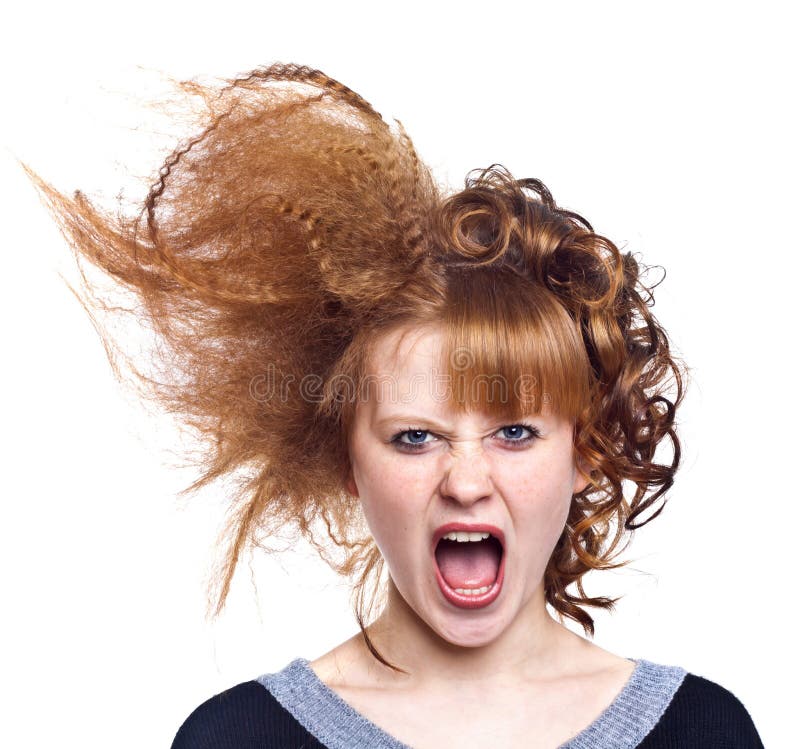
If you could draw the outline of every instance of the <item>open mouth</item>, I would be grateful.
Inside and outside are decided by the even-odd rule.
[[[502,530],[485,526],[480,527],[470,526],[468,531],[463,524],[453,524],[457,527],[444,527],[439,529],[435,535],[434,557],[437,580],[445,598],[459,608],[480,608],[488,605],[497,598],[501,590],[504,574],[504,547]]]

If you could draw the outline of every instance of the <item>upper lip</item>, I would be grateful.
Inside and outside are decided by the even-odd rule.
[[[503,531],[499,528],[491,524],[483,523],[474,523],[452,522],[441,526],[434,531],[433,538],[433,546],[434,552],[440,539],[448,533],[457,531],[468,532],[488,532],[498,540],[505,551],[505,537]]]

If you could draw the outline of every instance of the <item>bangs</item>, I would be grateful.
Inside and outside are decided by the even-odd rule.
[[[448,391],[448,399],[458,411],[481,410],[499,418],[519,418],[526,414],[538,414],[543,410],[570,419],[576,419],[590,403],[591,366],[578,326],[552,292],[543,286],[522,278],[514,272],[488,268],[484,270],[455,271],[450,277],[444,325],[445,331],[441,365]]]

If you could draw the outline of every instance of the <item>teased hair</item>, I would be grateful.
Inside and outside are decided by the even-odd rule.
[[[227,476],[237,478],[223,537],[221,563],[209,594],[214,614],[221,612],[240,556],[286,528],[297,529],[338,573],[354,578],[355,615],[371,653],[389,665],[372,645],[364,624],[374,605],[383,560],[363,521],[358,500],[346,491],[347,440],[359,387],[366,377],[371,348],[380,335],[401,326],[439,323],[447,332],[445,358],[457,408],[481,407],[514,415],[546,403],[575,422],[575,447],[591,483],[573,499],[567,523],[545,570],[545,601],[592,634],[595,626],[585,606],[612,608],[614,599],[587,596],[580,581],[589,570],[615,567],[624,535],[659,515],[681,456],[673,418],[683,395],[682,364],[670,354],[667,336],[650,311],[653,296],[635,259],[595,232],[584,218],[558,207],[545,186],[536,179],[516,180],[498,165],[468,175],[464,190],[445,196],[398,122],[391,127],[363,98],[319,71],[278,63],[230,81],[222,88],[185,81],[184,92],[202,97],[208,110],[196,133],[166,159],[138,215],[113,215],[92,204],[80,191],[66,196],[26,167],[79,259],[87,259],[136,296],[137,304],[126,311],[158,336],[150,375],[137,365],[129,368],[142,391],[193,428],[202,439],[201,474],[185,493]],[[111,310],[102,293],[84,276],[83,305]],[[510,387],[502,399],[473,384],[497,376]],[[664,438],[670,454],[658,461],[655,451]],[[100,330],[105,344],[112,349],[109,330]],[[519,392],[512,385],[523,380],[532,386]]]

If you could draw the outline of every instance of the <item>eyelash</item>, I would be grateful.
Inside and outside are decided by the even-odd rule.
[[[399,432],[391,438],[391,442],[397,445],[401,451],[412,452],[417,452],[429,444],[429,442],[415,443],[402,442],[400,438],[411,432],[421,432],[427,434],[431,434],[430,430],[418,428],[410,427],[409,428]],[[506,444],[513,445],[527,445],[542,436],[540,432],[535,426],[527,423],[521,422],[501,427],[498,431],[519,427],[526,429],[531,433],[530,436],[520,439],[513,440],[509,439],[502,439]]]

